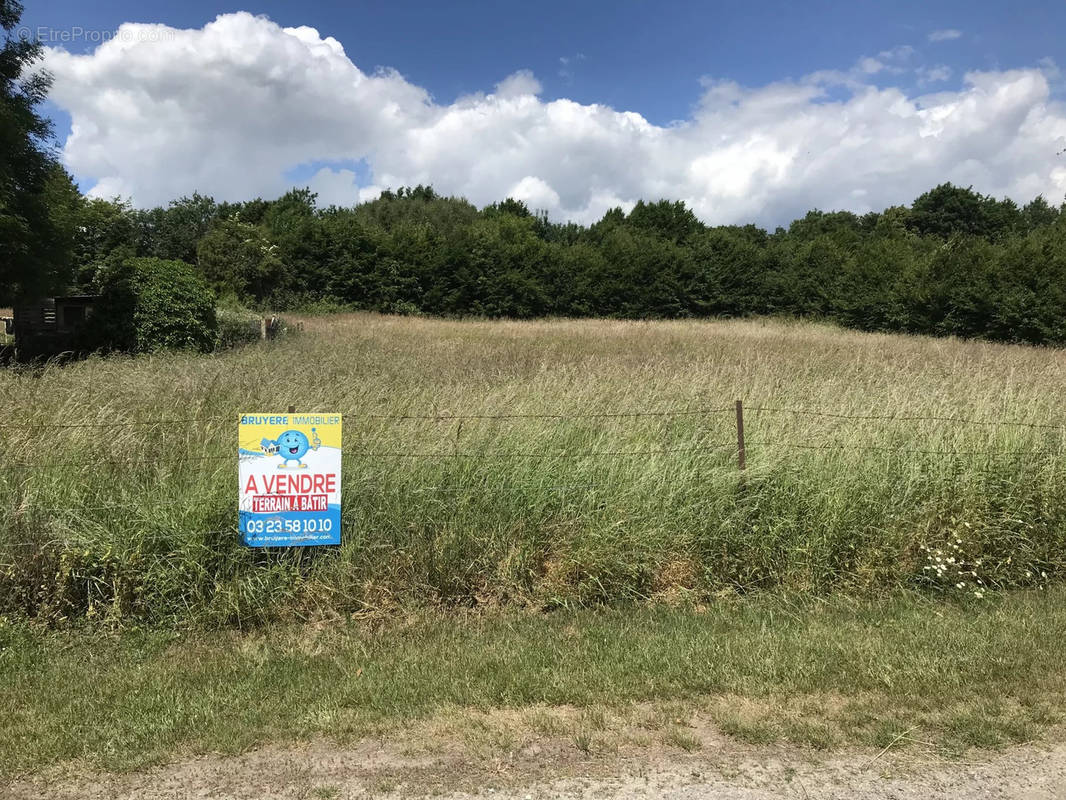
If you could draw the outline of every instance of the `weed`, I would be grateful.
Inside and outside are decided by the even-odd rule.
[[[700,739],[691,732],[678,727],[673,727],[668,729],[663,733],[662,738],[663,743],[667,745],[679,748],[687,752],[693,752],[699,750],[702,746]]]

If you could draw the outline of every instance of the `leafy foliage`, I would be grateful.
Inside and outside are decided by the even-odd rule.
[[[43,50],[39,43],[15,35],[23,6],[15,0],[0,0],[0,27],[5,32],[0,48],[0,298],[26,297],[49,291],[66,284],[71,261],[72,226],[71,204],[77,193],[69,176],[58,163],[52,148],[52,124],[36,111],[52,83],[48,72],[33,69]]]
[[[197,249],[197,261],[205,277],[220,294],[233,293],[242,302],[263,302],[269,295],[272,287],[276,285],[284,272],[284,267],[277,253],[278,246],[270,242],[259,227],[245,223],[236,217],[216,220],[209,231],[199,242]]]
[[[164,349],[193,349],[206,352],[214,348],[217,337],[217,325],[214,294],[193,267],[181,261],[151,258],[114,259],[97,273],[95,289],[102,296],[88,327],[88,347],[95,349],[148,352]]]
[[[528,318],[557,315],[667,318],[774,314],[831,319],[849,327],[1047,344],[1066,344],[1066,217],[1040,196],[1022,208],[946,183],[920,196],[912,206],[863,215],[815,210],[772,234],[752,225],[705,227],[682,202],[640,202],[628,213],[616,207],[590,227],[554,223],[512,197],[479,210],[463,199],[442,197],[426,186],[383,192],[378,199],[350,208],[319,209],[309,189],[293,190],[277,200],[220,204],[198,195],[149,212],[137,212],[120,202],[86,201],[76,242],[76,264],[84,282],[115,252],[163,258],[194,249],[199,270],[220,295],[254,307],[301,308],[347,307],[397,313]]]

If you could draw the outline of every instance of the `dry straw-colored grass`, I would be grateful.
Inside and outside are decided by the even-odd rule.
[[[904,585],[929,585],[924,546],[962,545],[958,559],[990,585],[1038,584],[1066,561],[1066,514],[1061,429],[924,420],[846,419],[754,410],[760,407],[1066,425],[1058,397],[1066,386],[1066,351],[860,333],[814,324],[781,322],[449,321],[356,314],[305,319],[302,337],[222,354],[93,359],[64,367],[0,374],[6,424],[32,427],[3,430],[0,507],[8,523],[0,537],[0,606],[31,614],[191,618],[211,624],[243,624],[274,616],[380,612],[410,602],[516,603],[538,607],[624,602],[662,596],[699,601],[719,593],[781,587],[792,590],[881,592]],[[235,531],[237,414],[289,406],[345,415],[344,543],[339,551],[259,553],[243,550]],[[723,410],[680,416],[456,419],[460,415],[676,411]],[[735,398],[747,404],[748,471],[735,470]],[[112,428],[57,428],[53,424],[114,423]],[[203,420],[189,425],[127,424],[176,419]],[[369,415],[431,415],[429,419],[384,419]]]

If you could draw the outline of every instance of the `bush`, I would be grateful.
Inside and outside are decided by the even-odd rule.
[[[152,258],[132,258],[104,265],[96,276],[95,288],[101,297],[87,331],[90,349],[148,352],[166,349],[193,349],[205,352],[214,348],[218,332],[214,293],[193,267],[181,261]]]
[[[254,312],[246,310],[217,308],[216,315],[218,326],[216,349],[227,349],[259,341],[261,337],[261,327],[262,317]]]

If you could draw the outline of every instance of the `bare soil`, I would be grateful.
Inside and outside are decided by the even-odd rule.
[[[730,738],[697,719],[686,724],[683,733],[604,731],[574,735],[528,733],[511,742],[507,737],[509,711],[414,725],[399,734],[342,745],[328,741],[266,746],[235,756],[198,756],[133,773],[105,773],[69,765],[0,786],[0,796],[8,799],[147,800],[210,798],[250,800],[315,800],[369,798],[460,798],[532,800],[536,798],[666,798],[670,800],[773,800],[807,798],[926,800],[933,798],[1016,798],[1020,800],[1066,799],[1066,743],[1034,743],[993,752],[973,751],[960,758],[945,758],[923,742],[904,742],[882,751],[842,750],[827,752],[787,745],[747,745]]]

